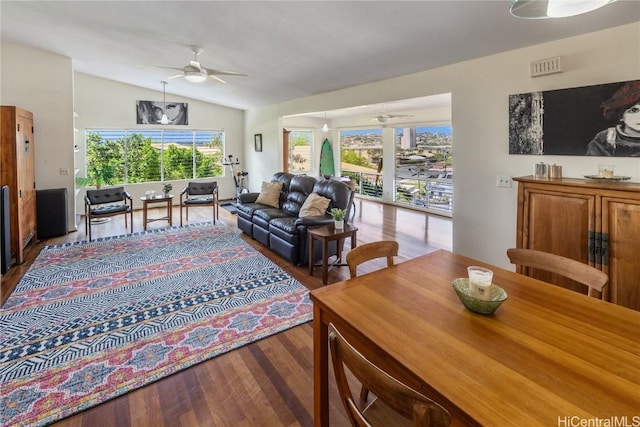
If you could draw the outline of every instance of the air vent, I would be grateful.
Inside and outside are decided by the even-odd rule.
[[[561,63],[561,57],[554,57],[535,61],[531,63],[531,77],[535,77],[552,74],[558,73],[562,72]]]

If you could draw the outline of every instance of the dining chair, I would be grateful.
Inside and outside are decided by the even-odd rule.
[[[131,196],[125,191],[124,187],[113,187],[109,188],[92,190],[86,190],[85,201],[85,229],[90,242],[92,240],[91,225],[97,220],[118,215],[125,215],[125,226],[128,230],[128,225],[127,214],[129,214],[131,225],[131,231],[133,231],[133,204]]]
[[[346,261],[348,265],[351,279],[357,276],[357,266],[363,263],[373,259],[386,257],[388,266],[394,265],[394,259],[393,257],[398,255],[399,246],[398,242],[390,240],[385,240],[381,241],[371,242],[358,246],[346,254]]]
[[[607,274],[587,264],[569,258],[554,254],[531,249],[517,248],[511,248],[507,250],[507,254],[512,264],[528,268],[526,275],[534,277],[531,268],[542,270],[562,276],[580,283],[588,288],[588,295],[597,298],[608,300],[608,284],[609,278]]]
[[[346,254],[346,260],[349,270],[351,278],[357,277],[357,266],[373,259],[386,257],[388,267],[394,265],[394,259],[393,257],[398,255],[399,246],[398,242],[389,240],[384,240],[382,241],[371,242],[358,246]],[[366,403],[368,397],[369,391],[365,386],[363,386],[360,393],[360,400],[363,405]]]
[[[183,218],[182,211],[184,206],[186,213],[186,219],[188,222],[188,217],[189,207],[200,206],[212,206],[213,223],[215,224],[218,213],[218,190],[217,181],[211,182],[189,182],[180,194],[180,226],[183,226]]]
[[[344,338],[334,325],[329,324],[329,339],[331,356],[339,394],[350,421],[354,427],[375,426],[419,426],[440,427],[449,426],[451,422],[451,416],[447,410],[432,400],[406,385],[382,370],[366,358]],[[375,394],[376,398],[365,406],[359,407],[354,401],[345,371],[345,365],[354,377]]]

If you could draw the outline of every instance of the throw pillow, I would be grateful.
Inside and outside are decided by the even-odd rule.
[[[279,209],[279,202],[280,194],[282,187],[282,183],[276,182],[262,182],[261,192],[255,202],[261,204],[274,207]]]
[[[316,216],[325,214],[331,200],[316,193],[311,193],[307,198],[301,208],[299,212],[299,217]]]

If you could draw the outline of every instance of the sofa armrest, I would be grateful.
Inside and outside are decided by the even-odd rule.
[[[300,217],[296,220],[295,225],[300,226],[310,227],[323,225],[332,224],[334,220],[328,215],[321,215],[319,216],[314,216]]]
[[[239,202],[242,203],[255,203],[260,193],[255,192],[257,193],[241,193],[239,196]]]

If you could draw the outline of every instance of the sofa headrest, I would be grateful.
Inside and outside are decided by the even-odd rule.
[[[347,184],[336,180],[320,180],[314,185],[313,192],[330,199],[331,201],[327,210],[328,212],[333,208],[348,209],[352,191]]]
[[[283,210],[288,213],[294,215],[298,215],[300,209],[309,195],[313,192],[314,187],[317,181],[314,177],[303,175],[296,175],[292,178],[289,190],[290,190],[286,200],[282,207]]]
[[[271,182],[279,182],[283,184],[282,191],[284,192],[288,192],[289,190],[290,185],[292,178],[296,175],[294,175],[290,173],[282,172],[278,172],[273,175],[271,179]]]

